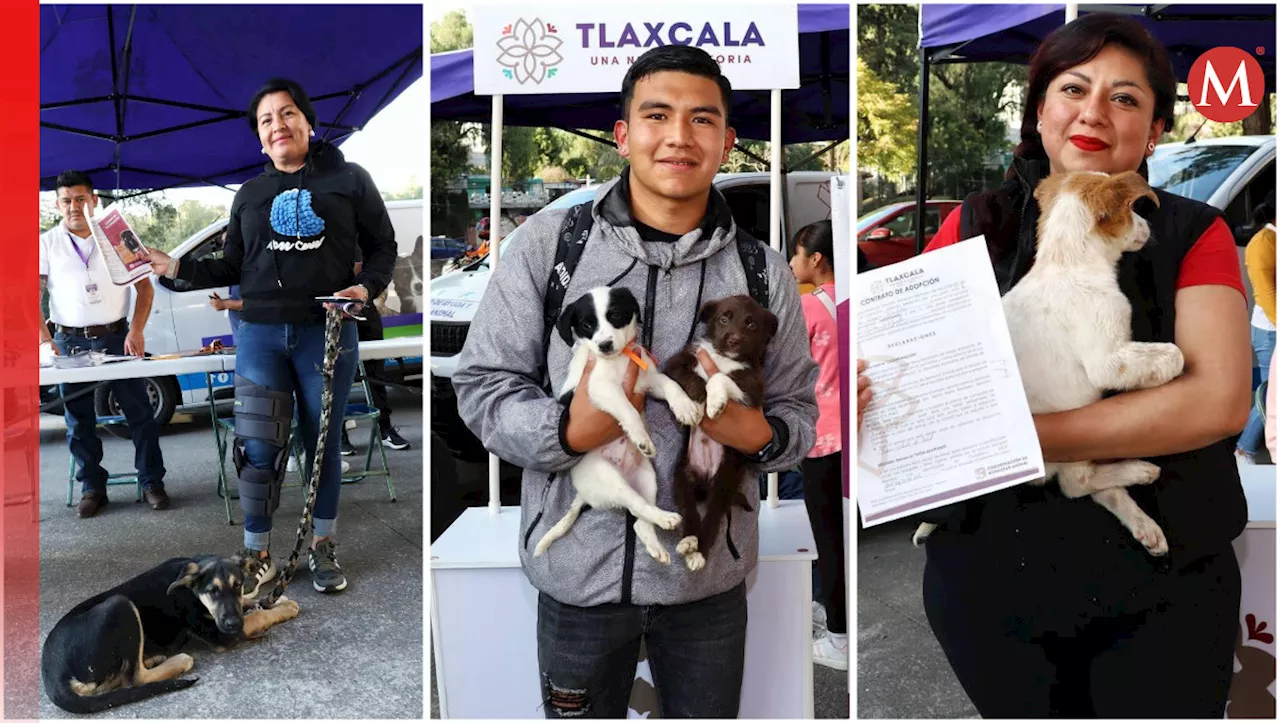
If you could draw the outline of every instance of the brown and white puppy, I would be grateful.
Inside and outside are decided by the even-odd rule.
[[[1033,268],[1001,300],[1031,413],[1038,414],[1072,410],[1099,401],[1104,392],[1156,387],[1182,374],[1184,357],[1175,344],[1131,341],[1131,303],[1118,286],[1117,267],[1122,254],[1141,250],[1149,239],[1149,225],[1134,209],[1140,204],[1160,202],[1142,176],[1132,171],[1112,176],[1094,171],[1051,175],[1040,183],[1034,194],[1041,210],[1037,233],[1037,251]],[[1101,464],[1086,462],[1046,464],[1046,477],[1031,484],[1042,484],[1056,476],[1064,496],[1088,496],[1111,511],[1152,556],[1166,555],[1169,546],[1159,525],[1136,504],[1125,487],[1153,482],[1160,474],[1159,467],[1138,459]],[[923,523],[912,538],[917,544],[935,528]]]
[[[705,327],[702,335],[668,362],[664,370],[697,404],[705,404],[705,416],[714,419],[720,415],[730,400],[758,409],[764,402],[763,362],[768,345],[777,332],[778,318],[749,296],[739,295],[705,303],[699,311],[699,322]],[[749,462],[744,455],[713,440],[695,424],[676,471],[676,495],[682,522],[682,538],[676,547],[691,571],[701,570],[729,507],[736,503],[751,510],[740,491]],[[718,372],[709,378],[697,356],[698,349],[706,350]],[[698,503],[706,503],[705,515],[699,516]]]

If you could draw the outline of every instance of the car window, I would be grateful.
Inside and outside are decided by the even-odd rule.
[[[1151,185],[1171,193],[1206,202],[1232,172],[1256,150],[1256,145],[1194,145],[1179,144],[1160,146],[1149,162],[1149,180]]]
[[[724,196],[736,224],[744,229],[756,239],[769,242],[769,186],[739,186],[721,190]]]
[[[926,236],[931,236],[937,233],[940,226],[941,209],[938,206],[926,206],[925,221],[925,232]]]
[[[882,227],[889,229],[894,237],[905,237],[914,235],[916,213],[912,210],[907,210],[900,215],[884,224]]]
[[[880,221],[906,205],[901,203],[897,203],[882,207],[863,215],[857,220],[856,227],[856,231],[860,234]]]
[[[1276,166],[1274,158],[1246,185],[1245,189],[1230,202],[1224,214],[1238,245],[1246,246],[1258,229],[1253,222],[1253,210],[1264,201],[1268,194],[1274,192],[1276,183]]]
[[[181,259],[200,260],[214,258],[222,258],[223,254],[222,235],[226,227],[224,226],[215,231],[194,247],[180,257]],[[176,292],[183,292],[193,290],[193,286],[189,282],[179,279],[169,279],[165,277],[159,277],[159,283],[169,289]]]

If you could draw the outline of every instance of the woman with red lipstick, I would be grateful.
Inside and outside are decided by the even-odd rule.
[[[1153,242],[1121,259],[1120,285],[1133,304],[1133,339],[1177,343],[1187,360],[1184,375],[1158,388],[1117,394],[1078,410],[1035,417],[1046,462],[1144,458],[1163,468],[1157,482],[1128,491],[1162,526],[1172,547],[1167,557],[1151,557],[1099,504],[1064,498],[1055,486],[1021,486],[937,510],[922,517],[943,527],[928,538],[923,593],[929,623],[963,686],[982,717],[1223,717],[1231,677],[1242,582],[1231,542],[1245,527],[1247,510],[1232,451],[1232,437],[1243,428],[1250,406],[1250,344],[1244,292],[1232,235],[1217,209],[1158,190],[1159,208],[1138,208],[1151,224]],[[1033,189],[1049,172],[1147,172],[1146,162],[1163,132],[1172,127],[1177,80],[1165,50],[1135,21],[1118,15],[1088,14],[1047,36],[1031,60],[1021,143],[1001,188],[972,195],[948,218],[926,251],[984,233],[1003,294],[1034,264],[1038,211]]]

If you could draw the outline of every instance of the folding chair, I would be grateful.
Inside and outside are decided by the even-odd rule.
[[[136,487],[136,495],[135,502],[142,502],[142,489],[139,477],[136,472],[109,473],[106,483],[107,487],[132,484]],[[73,506],[76,483],[75,474],[75,458],[69,454],[68,500],[67,507]],[[98,427],[108,424],[127,424],[126,418],[122,415],[98,416],[96,422]]]

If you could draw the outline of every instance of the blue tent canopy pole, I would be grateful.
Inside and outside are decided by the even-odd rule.
[[[924,252],[924,224],[926,204],[927,163],[928,157],[929,91],[930,58],[927,48],[921,46],[920,51],[920,95],[918,129],[917,158],[917,202],[915,212],[916,237],[915,242],[917,255]]]

